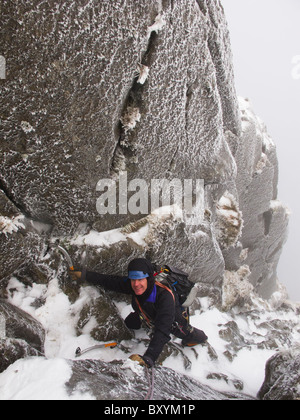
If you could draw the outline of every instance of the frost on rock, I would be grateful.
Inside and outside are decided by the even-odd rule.
[[[8,217],[0,216],[0,234],[5,234],[6,236],[13,233],[14,232],[18,232],[19,229],[25,229],[25,227],[23,223],[24,217],[21,215],[18,216],[10,218]]]
[[[99,180],[110,178],[117,168],[128,172],[128,179],[145,179],[150,186],[150,179],[164,179],[166,175],[183,179],[202,179],[215,185],[225,183],[235,175],[236,165],[233,154],[228,145],[226,134],[230,130],[236,143],[240,128],[227,26],[223,11],[218,1],[208,4],[209,13],[199,13],[198,3],[193,0],[171,2],[119,0],[96,3],[88,0],[84,6],[77,2],[57,4],[51,0],[49,9],[45,10],[37,3],[28,2],[22,11],[14,2],[11,8],[5,1],[2,10],[2,31],[11,34],[11,16],[22,24],[15,28],[14,36],[3,39],[3,50],[9,50],[11,58],[20,60],[13,80],[7,80],[6,89],[1,91],[0,107],[7,117],[0,128],[0,182],[30,218],[51,224],[56,235],[74,234],[81,223],[99,224],[101,232],[125,225],[139,218],[130,214],[106,218],[98,214],[95,206],[98,196],[95,186]],[[45,78],[49,81],[46,94],[43,89]],[[27,103],[26,115],[21,111]],[[52,58],[47,55],[50,50],[54,52]],[[24,151],[24,143],[31,145]],[[83,162],[78,171],[78,162]]]
[[[142,85],[146,82],[147,78],[148,78],[150,69],[146,65],[140,64],[138,66],[138,78],[137,83],[138,83]]]
[[[155,21],[153,25],[148,28],[148,37],[150,37],[153,31],[157,33],[163,29],[166,24],[166,21],[162,14],[159,14],[155,19]]]
[[[239,209],[238,203],[234,196],[227,191],[221,198],[217,204],[216,215],[216,235],[221,248],[227,248],[236,244],[242,233],[243,223],[242,213]]]
[[[34,129],[29,122],[25,121],[22,121],[21,123],[21,127],[24,132],[25,133],[27,134],[31,132],[36,131]]]
[[[125,131],[132,130],[135,128],[137,123],[140,122],[141,118],[140,110],[138,108],[128,107],[128,108],[124,114],[121,119],[122,124],[125,129]]]
[[[264,382],[258,394],[259,398],[263,400],[300,400],[300,345],[298,344],[288,350],[282,351],[276,354],[271,358],[267,362]]]
[[[254,289],[248,279],[251,273],[248,266],[244,265],[236,272],[225,271],[222,290],[222,306],[225,311],[229,311],[231,309],[235,306],[244,306],[246,302],[248,302],[252,293]]]
[[[43,354],[44,348],[45,332],[41,324],[27,313],[16,307],[4,300],[0,298],[0,318],[2,321],[5,329],[0,336],[0,372],[2,372],[18,359],[30,356],[37,356]]]
[[[287,237],[287,230],[289,218],[289,213],[287,209],[278,199],[278,164],[275,145],[269,136],[263,123],[255,114],[249,101],[240,97],[239,104],[241,115],[242,132],[240,141],[237,146],[235,153],[235,158],[237,165],[237,176],[234,188],[229,191],[238,199],[238,208],[241,213],[243,221],[242,231],[237,243],[229,249],[223,249],[226,269],[236,271],[243,264],[248,265],[251,272],[249,281],[264,298],[268,298],[277,290],[277,267],[282,249]]]

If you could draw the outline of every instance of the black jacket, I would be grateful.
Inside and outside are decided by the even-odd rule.
[[[173,296],[169,291],[156,286],[156,294],[154,302],[139,300],[140,306],[152,322],[154,326],[154,332],[147,350],[144,356],[150,357],[153,362],[155,362],[159,356],[164,346],[171,339],[170,335],[175,318],[175,304]],[[135,294],[131,286],[131,282],[128,277],[124,277],[109,275],[105,275],[92,272],[87,272],[86,277],[87,282],[96,286],[100,286],[105,289],[125,294],[132,295],[132,305],[134,310],[139,313],[141,312],[137,303]]]

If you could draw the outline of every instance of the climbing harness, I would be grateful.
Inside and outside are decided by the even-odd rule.
[[[147,368],[146,366],[146,372],[149,388],[147,393],[145,397],[144,396],[144,400],[151,400],[153,399],[154,391],[154,384],[155,374],[154,367],[150,368]],[[151,375],[150,373],[151,370]]]
[[[149,328],[152,329],[153,327],[153,323],[150,319],[150,318],[147,314],[142,308],[139,301],[138,300],[136,296],[135,299],[137,305],[139,309],[143,319],[146,323]],[[155,281],[155,285],[160,287],[168,291],[172,296],[175,304],[175,297],[171,289],[168,287],[160,283]]]

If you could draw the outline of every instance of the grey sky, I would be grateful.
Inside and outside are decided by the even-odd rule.
[[[237,94],[250,99],[256,112],[264,121],[277,147],[280,168],[279,199],[291,209],[291,214],[289,238],[282,255],[278,271],[280,282],[287,286],[291,299],[300,301],[300,276],[298,263],[300,259],[300,199],[299,195],[300,169],[300,78],[295,78],[300,72],[300,67],[292,63],[293,59],[299,64],[300,50],[300,0],[221,0],[228,20],[234,59]]]

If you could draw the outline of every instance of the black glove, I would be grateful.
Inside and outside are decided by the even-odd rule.
[[[148,368],[150,368],[154,367],[155,362],[148,356],[144,355],[143,357],[142,355],[142,358],[146,364]]]

